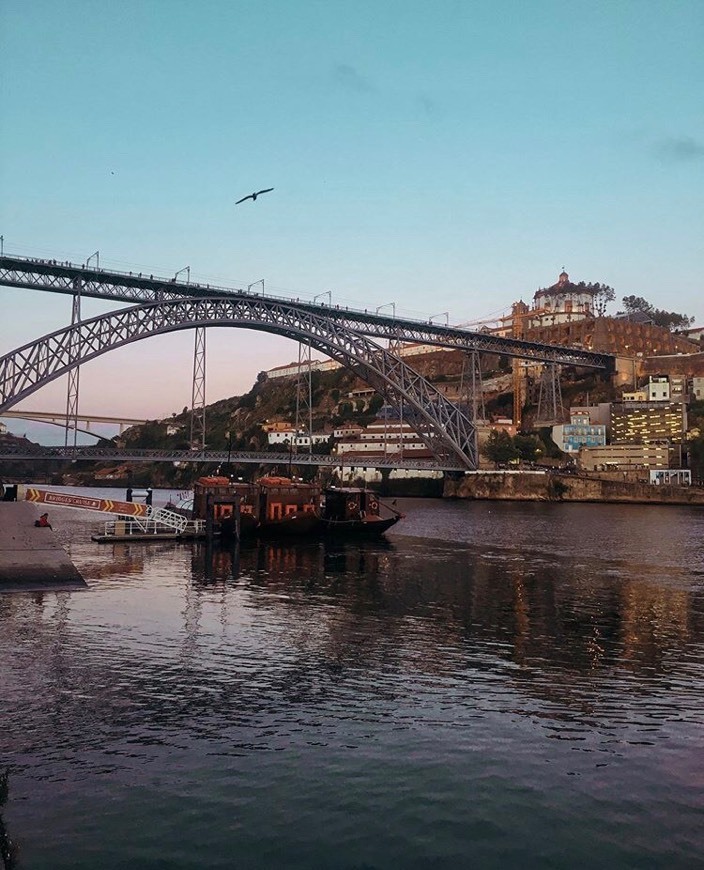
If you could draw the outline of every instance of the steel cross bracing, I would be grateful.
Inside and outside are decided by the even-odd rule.
[[[448,471],[464,471],[464,466],[457,460],[440,463],[432,459],[417,459],[406,457],[400,460],[397,456],[369,455],[362,456],[299,454],[292,458],[289,452],[216,451],[210,450],[187,451],[98,447],[47,447],[24,445],[4,445],[0,447],[0,460],[62,461],[67,459],[81,461],[150,462],[225,463],[229,461],[232,465],[247,464],[267,465],[285,468],[290,464],[330,467],[366,467],[417,470]]]
[[[308,453],[312,453],[312,436],[313,432],[312,421],[313,412],[312,389],[312,359],[310,342],[299,342],[298,351],[298,363],[296,387],[296,397],[295,420],[293,442],[290,446],[290,450],[296,450],[298,437],[303,434],[308,436]]]
[[[0,411],[13,405],[71,369],[108,351],[151,336],[199,326],[229,326],[254,328],[305,341],[353,371],[396,407],[402,402],[408,411],[407,418],[440,463],[457,461],[470,470],[478,466],[475,426],[460,408],[452,404],[431,384],[404,362],[368,338],[349,329],[347,325],[293,305],[259,297],[196,298],[181,298],[120,309],[51,333],[0,358]],[[77,345],[81,348],[81,357],[77,360],[71,350]]]
[[[335,321],[345,328],[373,337],[491,353],[539,361],[613,370],[615,358],[609,354],[495,336],[450,326],[321,304],[309,303],[246,291],[138,274],[96,269],[44,260],[5,255],[0,257],[0,285],[71,294],[80,286],[81,295],[125,302],[145,302],[187,297],[209,297],[258,298],[290,304]]]
[[[204,450],[206,442],[206,330],[204,326],[197,326],[195,332],[191,414],[190,431],[190,444],[192,448],[199,447]]]
[[[68,375],[65,432],[65,446],[69,447],[69,434],[72,427],[73,430],[73,447],[77,445],[78,423],[79,385],[80,367],[77,365],[69,371]],[[80,282],[78,282],[72,305],[72,317],[71,322],[73,326],[81,320],[81,305]],[[80,348],[76,347],[73,354],[80,358]]]

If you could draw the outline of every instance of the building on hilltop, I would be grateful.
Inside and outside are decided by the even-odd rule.
[[[538,289],[533,298],[533,308],[527,313],[527,327],[532,328],[549,326],[581,320],[595,315],[595,298],[601,290],[601,285],[589,285],[584,282],[577,284],[571,282],[568,273],[563,269],[556,283],[546,288]]]
[[[266,371],[268,379],[277,379],[294,377],[298,377],[301,373],[306,374],[308,370],[308,362],[299,364],[298,360],[287,364],[274,367]],[[342,368],[341,364],[334,360],[330,359],[324,360],[312,359],[310,365],[311,371],[328,371]]]

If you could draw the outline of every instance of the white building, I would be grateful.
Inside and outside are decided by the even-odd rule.
[[[361,481],[370,484],[382,482],[382,473],[372,465],[359,465],[344,465],[336,466],[334,470],[343,485]],[[412,469],[393,469],[389,476],[390,481],[416,479],[434,480],[443,478],[443,472],[434,470]]]
[[[292,427],[291,429],[268,432],[267,439],[269,445],[277,444],[299,446],[308,446],[323,443],[327,443],[330,437],[328,433],[314,433],[310,436],[305,433],[297,432]]]
[[[355,423],[344,423],[333,430],[333,438],[338,439],[352,437],[357,437],[363,430],[364,428]]]
[[[284,365],[274,367],[266,372],[268,379],[284,378],[298,376],[301,372],[305,374],[308,370],[307,364],[301,364],[300,367],[298,361],[294,361]],[[333,360],[322,360],[312,359],[310,365],[311,371],[328,371],[341,368],[340,364]]]
[[[689,339],[693,341],[700,341],[704,340],[704,326],[694,326],[680,331],[682,335]]]
[[[692,377],[692,394],[697,401],[704,400],[704,377]]]
[[[418,434],[407,424],[403,424],[398,421],[388,421],[379,420],[362,429],[353,435],[341,438],[337,442],[334,453],[341,454],[374,454],[385,455],[411,451],[427,449],[425,444]]]
[[[655,401],[670,401],[670,384],[668,376],[650,376],[649,381],[645,388],[647,395],[646,401],[652,402]]]
[[[649,481],[651,485],[666,485],[691,486],[691,469],[665,469],[663,470],[650,470],[649,475]]]
[[[533,308],[528,319],[529,327],[551,326],[557,324],[577,321],[594,315],[594,302],[595,290],[584,284],[574,284],[570,281],[568,273],[564,271],[559,274],[557,283],[546,288],[541,288],[534,294],[533,303]]]
[[[268,445],[279,444],[291,444],[296,434],[295,429],[291,428],[289,429],[282,429],[275,431],[271,431],[267,433]]]

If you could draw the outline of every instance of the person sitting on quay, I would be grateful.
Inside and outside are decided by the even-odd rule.
[[[40,516],[40,518],[34,522],[35,527],[48,528],[53,529],[48,520],[48,513],[45,513]]]

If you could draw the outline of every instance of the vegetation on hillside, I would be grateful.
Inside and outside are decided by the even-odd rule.
[[[638,297],[634,295],[630,295],[622,298],[622,303],[624,307],[624,312],[618,313],[631,315],[638,313],[647,315],[655,325],[671,330],[686,328],[694,321],[694,318],[687,315],[655,308],[652,304],[648,302],[642,297]]]

